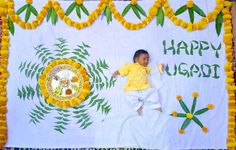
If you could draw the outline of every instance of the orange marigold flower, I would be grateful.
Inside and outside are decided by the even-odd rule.
[[[213,109],[214,107],[214,105],[212,104],[208,104],[207,107],[209,109]]]
[[[208,133],[208,128],[206,127],[202,127],[202,131],[206,133],[207,131]]]
[[[179,112],[174,111],[170,114],[174,117],[177,117],[178,113]]]
[[[27,5],[28,4],[32,4],[32,0],[26,0]]]
[[[176,99],[179,100],[177,101],[182,100],[182,96],[178,95],[177,97],[176,95]]]
[[[76,3],[80,5],[83,3],[83,0],[76,0]]]
[[[130,4],[131,2],[131,5],[136,5],[137,4],[137,0],[131,0]]]
[[[194,98],[198,97],[199,96],[198,92],[193,92],[192,95]]]
[[[179,133],[182,134],[184,134],[184,130],[183,129],[179,129]]]
[[[189,0],[186,5],[187,5],[187,8],[192,8],[194,4],[192,0]]]

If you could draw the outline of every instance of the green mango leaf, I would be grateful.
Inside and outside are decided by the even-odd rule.
[[[156,17],[156,23],[158,27],[159,23],[163,28],[164,22],[164,17],[165,19],[164,14],[164,12],[162,8],[163,7],[158,8],[158,11]]]
[[[202,128],[203,126],[199,119],[197,117],[193,116],[192,120],[195,122]]]
[[[27,7],[29,5],[27,4],[23,6],[17,10],[16,14],[20,15]]]
[[[54,8],[53,7],[51,17],[51,21],[53,25],[57,25],[56,24],[58,17],[56,12]]]
[[[141,19],[140,15],[136,7],[134,6],[136,5],[132,5],[131,7],[136,16],[140,19]]]
[[[194,21],[194,15],[193,8],[189,8],[188,10],[190,18],[190,22],[193,23]]]
[[[192,120],[187,118],[183,123],[181,127],[182,131],[183,130],[190,124],[191,121]]]
[[[130,9],[132,5],[130,4],[128,4],[123,11],[122,14],[123,17],[127,14]]]
[[[147,16],[146,13],[140,5],[136,4],[137,5],[134,5],[141,14],[146,17]]]
[[[195,112],[194,115],[199,115],[204,113],[208,111],[210,109],[206,108],[202,108],[204,109],[201,109]]]
[[[65,13],[66,17],[67,16],[73,11],[77,4],[75,3],[77,2],[73,2],[68,8]]]
[[[185,11],[187,10],[187,6],[185,5],[184,5],[180,7],[175,13],[176,16],[181,14]]]
[[[218,36],[220,35],[223,22],[223,15],[222,10],[217,16],[215,24],[216,31]]]
[[[194,113],[196,105],[197,100],[198,99],[194,98],[193,103],[191,109],[191,113]]]
[[[186,105],[183,101],[184,100],[179,100],[179,102],[181,106],[186,113],[189,113],[190,112],[187,106]]]
[[[206,17],[205,13],[196,5],[194,3],[193,10],[194,11],[198,14],[203,17]]]
[[[80,19],[81,19],[81,15],[80,6],[78,5],[76,5],[76,13],[79,18]]]
[[[28,5],[31,12],[36,16],[38,15],[38,13],[36,9],[30,4]]]
[[[13,21],[12,21],[10,17],[8,17],[8,27],[12,35],[14,35],[15,30]]]
[[[81,8],[84,13],[88,16],[89,16],[89,13],[86,7],[82,4],[83,5],[80,5]]]
[[[105,10],[105,15],[107,19],[107,20],[108,25],[112,20],[112,14],[110,9],[107,5],[106,7]]]
[[[27,10],[25,14],[25,22],[28,22],[29,19],[31,14],[31,11],[28,4],[27,9]]]

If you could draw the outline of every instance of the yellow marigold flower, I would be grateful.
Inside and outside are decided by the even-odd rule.
[[[179,133],[182,134],[184,134],[184,130],[183,129],[179,129]]]
[[[176,95],[176,99],[179,100],[177,101],[182,100],[182,96],[178,95],[177,97]]]
[[[232,5],[232,2],[228,1],[225,1],[224,6],[229,7],[233,6]]]
[[[187,31],[190,32],[192,31],[193,27],[192,23],[188,23],[187,26]]]
[[[76,0],[76,3],[80,5],[83,4],[83,0]]]
[[[178,113],[179,112],[174,111],[170,114],[174,117],[177,117]]]
[[[192,119],[193,117],[194,116],[190,113],[187,113],[187,117],[188,119]]]
[[[151,16],[155,16],[157,13],[157,8],[155,7],[150,7],[149,12],[149,13]]]
[[[209,109],[213,109],[214,107],[214,105],[210,103],[210,104],[207,105],[208,110]]]
[[[202,127],[202,131],[206,133],[207,131],[208,133],[208,128],[206,127]]]
[[[32,4],[32,0],[26,0],[27,5],[28,4]]]
[[[189,0],[186,5],[187,5],[187,8],[192,8],[194,4],[192,0]]]
[[[199,96],[198,92],[193,92],[192,95],[194,98],[198,97]]]
[[[131,0],[130,4],[132,5],[136,5],[137,4],[137,0]]]

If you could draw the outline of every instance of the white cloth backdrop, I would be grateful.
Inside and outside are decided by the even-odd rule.
[[[208,148],[213,149],[226,148],[227,126],[227,93],[225,89],[225,74],[224,69],[225,59],[224,46],[222,38],[223,33],[218,37],[215,30],[215,22],[210,23],[207,28],[201,31],[188,32],[180,27],[175,26],[166,16],[165,18],[164,27],[156,26],[155,19],[145,28],[135,31],[128,31],[113,18],[112,24],[107,25],[106,18],[100,16],[91,27],[80,30],[67,26],[64,22],[60,21],[54,26],[49,22],[44,21],[41,26],[34,30],[24,30],[15,25],[15,35],[11,37],[11,43],[8,69],[10,73],[7,86],[8,108],[7,116],[8,132],[8,139],[6,147],[67,148],[104,147],[134,147],[160,149],[179,149]],[[17,95],[17,89],[23,85],[36,84],[36,82],[25,77],[18,69],[20,63],[28,60],[37,62],[34,47],[43,43],[45,47],[52,48],[55,43],[57,38],[63,38],[67,40],[70,48],[74,48],[76,44],[86,43],[91,47],[89,61],[94,62],[98,59],[105,59],[110,67],[105,73],[109,78],[114,71],[121,67],[126,63],[131,62],[135,50],[142,48],[148,50],[150,54],[151,67],[153,70],[151,78],[153,85],[157,89],[162,105],[163,113],[153,111],[144,106],[143,116],[138,116],[137,113],[130,108],[124,97],[123,87],[126,81],[125,78],[118,77],[114,87],[101,92],[100,94],[107,99],[112,108],[108,115],[103,115],[92,108],[88,110],[94,122],[87,128],[83,130],[74,124],[69,124],[66,131],[62,134],[53,130],[55,115],[53,112],[38,124],[29,123],[29,113],[38,103],[37,97],[33,100],[21,100]],[[192,103],[192,92],[199,92],[196,109],[204,108],[209,103],[215,104],[215,108],[205,113],[198,117],[204,125],[208,127],[208,133],[203,133],[200,127],[192,121],[186,129],[184,134],[179,134],[178,130],[181,126],[184,119],[170,116],[171,111],[184,112],[175,97],[180,94],[185,102],[190,108]],[[213,65],[217,64],[221,67],[216,71],[220,78],[216,79],[212,78],[214,72],[212,67],[211,77],[207,78],[199,77],[195,74],[188,78],[178,73],[174,76],[169,76],[166,72],[160,76],[155,67],[155,64],[163,63],[169,66],[170,72],[173,73],[175,64],[179,64],[182,62],[189,64],[184,66],[188,71],[192,64],[198,65],[205,64]],[[188,50],[191,46],[191,41],[208,41],[210,48],[202,52],[202,56],[198,56],[198,51],[194,51],[194,55],[186,55],[182,49],[180,55],[173,55],[169,50],[165,56],[163,42],[166,41],[167,48],[171,46],[172,38],[176,49],[179,42],[184,41],[188,44]],[[213,10],[215,3],[214,1],[200,0],[194,2],[207,13]],[[170,5],[175,11],[187,1],[179,1],[169,0]],[[138,2],[147,11],[154,1],[150,0]],[[212,50],[210,43],[217,47],[221,42],[222,46],[219,52],[219,58],[215,58],[215,51]],[[85,2],[85,5],[90,11],[97,7],[97,1]],[[129,2],[115,2],[116,8],[122,11]],[[47,1],[41,0],[33,3],[39,11]],[[134,22],[138,21],[131,10],[126,17],[126,19]],[[71,1],[58,1],[65,10],[71,3]],[[24,0],[17,0],[15,3],[15,9],[26,3]],[[190,19],[186,11],[181,17],[186,20]],[[195,21],[200,18],[196,15]],[[81,20],[85,20],[84,16]]]

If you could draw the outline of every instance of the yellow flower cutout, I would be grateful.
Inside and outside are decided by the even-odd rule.
[[[47,103],[54,105],[61,108],[65,108],[74,107],[81,103],[83,101],[84,101],[87,96],[90,92],[90,89],[89,76],[87,73],[85,68],[78,63],[72,60],[68,59],[62,59],[58,60],[53,60],[45,69],[40,77],[38,81],[42,95],[45,97]]]

